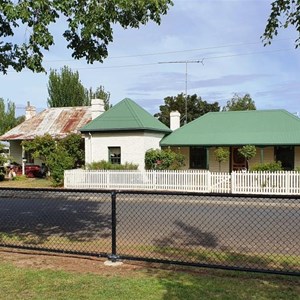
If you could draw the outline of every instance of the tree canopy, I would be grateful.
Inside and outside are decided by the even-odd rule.
[[[221,110],[226,111],[235,111],[252,110],[256,110],[255,102],[252,99],[250,95],[251,94],[246,94],[243,96],[237,95],[239,94],[234,94],[233,98],[227,102],[226,106]]]
[[[72,49],[72,57],[76,59],[85,58],[89,64],[95,61],[101,61],[108,56],[107,45],[113,41],[113,24],[118,24],[124,28],[137,28],[151,20],[160,25],[162,15],[166,14],[172,4],[172,0],[92,0],[88,1],[66,0],[36,0],[32,1],[26,0],[6,0],[0,2],[0,72],[6,73],[9,66],[19,72],[26,67],[33,71],[40,72],[44,71],[42,63],[44,50],[48,50],[55,43],[54,36],[51,32],[53,25],[61,18],[63,26],[62,34],[68,43],[67,48]],[[19,41],[13,37],[20,32],[26,38]]]
[[[7,108],[3,98],[0,98],[0,135],[4,134],[6,132],[19,124],[24,121],[24,116],[16,117],[15,114],[15,105],[13,101],[7,100]]]
[[[82,106],[91,105],[86,93],[85,89],[80,80],[78,71],[73,72],[69,67],[65,66],[61,69],[60,73],[55,70],[51,70],[50,73],[48,83],[48,92],[49,96],[48,99],[48,103],[49,107],[59,107],[78,106]]]
[[[104,107],[105,111],[109,109],[112,105],[110,103],[110,92],[105,91],[104,87],[102,86],[98,86],[95,91],[91,88],[87,91],[87,95],[88,99],[102,99],[104,102]]]
[[[157,117],[160,121],[170,127],[170,112],[175,111],[180,112],[182,118],[181,125],[185,124],[184,123],[185,107],[185,95],[182,93],[175,96],[169,96],[164,99],[165,104],[160,106],[160,112],[155,114],[154,116]],[[220,110],[218,102],[209,103],[201,98],[195,94],[193,95],[187,95],[187,122],[190,122],[199,117],[209,112],[215,112]]]
[[[83,85],[80,80],[78,71],[72,71],[68,66],[64,66],[59,72],[56,70],[51,70],[50,73],[48,83],[48,94],[49,96],[47,101],[49,107],[62,107],[83,106],[87,106],[91,105],[91,98],[99,98],[104,100],[105,110],[109,108],[110,93],[105,91],[103,86],[98,87],[94,92],[92,88],[86,89]]]
[[[265,43],[265,45],[270,44],[273,38],[278,35],[279,28],[286,28],[293,25],[298,32],[299,36],[295,41],[296,49],[300,44],[300,0],[276,0],[271,3],[271,12],[267,21],[264,33],[263,32],[262,38]]]

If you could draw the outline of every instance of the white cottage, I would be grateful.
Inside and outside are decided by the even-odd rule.
[[[147,150],[152,148],[156,149],[160,147],[159,143],[164,136],[172,131],[172,130],[158,120],[133,101],[130,99],[126,98],[93,120],[79,130],[85,135],[85,162],[90,163],[103,160],[118,164],[131,163],[138,164],[140,170],[144,170],[144,157]]]

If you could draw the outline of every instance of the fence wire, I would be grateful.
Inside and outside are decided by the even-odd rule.
[[[112,252],[121,259],[131,259],[192,265],[300,275],[300,196],[279,197],[234,195],[217,194],[213,195],[203,194],[141,192],[127,191],[113,193],[104,191],[29,190],[9,189],[0,190],[0,246],[20,247],[45,250],[104,256],[111,256]],[[115,214],[116,228],[112,229],[112,214]],[[116,202],[112,210],[113,197]]]
[[[65,192],[54,190],[38,190],[0,189],[0,244],[3,246],[14,246],[18,247],[74,253],[105,255],[110,252],[111,246],[111,206],[110,193],[76,192]]]

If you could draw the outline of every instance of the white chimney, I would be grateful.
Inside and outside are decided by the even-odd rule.
[[[104,108],[104,101],[101,99],[93,99],[91,100],[92,114],[92,120],[93,120],[103,113],[105,111]]]
[[[175,130],[179,128],[180,126],[180,113],[177,111],[173,111],[171,112],[170,113],[170,129],[174,131]]]
[[[25,120],[26,120],[30,119],[36,115],[36,108],[33,106],[31,106],[29,101],[28,100],[27,105],[25,111]]]

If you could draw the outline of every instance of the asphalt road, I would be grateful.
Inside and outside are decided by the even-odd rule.
[[[212,249],[218,251],[236,251],[240,253],[266,253],[300,255],[300,206],[296,199],[252,199],[248,197],[235,199],[205,196],[197,197],[167,195],[129,194],[118,194],[117,199],[117,238],[120,250],[129,255],[131,245],[146,245],[150,247],[171,247],[183,249]],[[111,232],[111,198],[109,193],[105,194],[89,193],[91,194],[44,192],[17,192],[0,190],[0,238],[2,232],[2,244],[6,237],[16,235],[23,236],[38,235],[42,241],[54,236],[64,237],[74,241],[91,241],[99,239],[106,239],[110,244]]]

